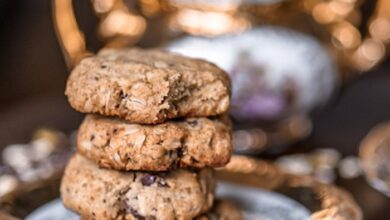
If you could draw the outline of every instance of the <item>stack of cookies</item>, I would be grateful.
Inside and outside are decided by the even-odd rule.
[[[192,59],[166,52],[155,50],[127,49],[105,49],[95,56],[84,58],[72,72],[67,83],[66,94],[72,107],[81,112],[88,114],[79,129],[77,141],[77,152],[70,161],[66,169],[61,186],[61,194],[64,205],[80,214],[84,219],[160,219],[164,220],[177,219],[240,219],[240,214],[233,206],[225,201],[214,202],[215,180],[212,168],[224,166],[230,159],[232,150],[231,127],[227,114],[230,101],[230,83],[226,73],[214,65],[205,61]]]

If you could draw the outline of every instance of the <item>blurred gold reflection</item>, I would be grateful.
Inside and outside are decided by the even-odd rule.
[[[319,36],[330,49],[335,52],[341,69],[366,71],[380,62],[386,56],[386,44],[390,42],[390,0],[378,0],[374,11],[368,22],[368,33],[361,33],[358,28],[361,20],[360,7],[364,0],[312,0],[278,1],[266,4],[257,2],[237,1],[213,1],[199,0],[195,1],[173,0],[140,0],[136,1],[116,0],[91,0],[94,10],[100,21],[98,32],[101,39],[108,47],[120,47],[134,45],[143,35],[147,27],[147,19],[157,16],[168,19],[168,23],[161,23],[165,28],[173,33],[185,32],[193,35],[216,36],[228,33],[238,33],[251,28],[254,24],[277,24],[284,25],[289,22],[294,22],[294,19],[289,20],[289,16],[298,16],[305,17],[304,13],[310,15],[320,26]],[[85,47],[84,37],[78,26],[73,10],[71,0],[53,0],[55,20],[58,35],[68,63],[72,65],[88,53]],[[286,26],[299,26],[294,23]]]
[[[207,12],[189,9],[182,9],[176,13],[170,23],[171,29],[179,29],[184,30],[189,33],[196,35],[214,36],[226,33],[234,33],[244,31],[250,27],[249,21],[242,17],[236,15],[223,13],[219,12]]]
[[[321,4],[317,4],[313,9],[312,13],[315,20],[320,23],[324,23],[324,24],[333,22],[336,18],[336,14],[330,9],[326,3],[319,3]]]
[[[347,22],[340,22],[339,24],[335,25],[333,30],[332,33],[332,41],[335,46],[340,48],[351,49],[357,47],[360,43],[361,37],[359,32],[354,26]]]
[[[359,152],[359,156],[362,164],[366,179],[370,185],[390,198],[390,122],[385,122],[374,127],[367,135],[363,140],[360,145]]]
[[[65,56],[65,59],[68,66],[72,66],[80,60],[84,55],[88,53],[86,49],[84,38],[82,34],[79,30],[72,7],[72,0],[54,0],[54,16],[56,31]]]
[[[377,18],[373,20],[369,27],[369,29],[370,33],[373,38],[387,42],[389,41],[390,37],[390,21],[384,18]]]
[[[92,0],[94,8],[97,13],[105,13],[109,11],[114,6],[115,0]]]
[[[141,33],[145,31],[146,26],[146,22],[142,17],[134,15],[125,11],[119,10],[115,10],[108,14],[107,16],[102,22],[100,28],[100,32],[103,37],[113,37],[117,35],[137,36]]]
[[[92,0],[93,9],[100,19],[100,24],[98,30],[99,35],[106,44],[107,47],[121,47],[131,45],[137,42],[142,36],[146,29],[146,20],[141,16],[136,14],[127,6],[123,0]],[[72,0],[53,0],[54,6],[53,10],[55,19],[55,24],[62,48],[69,67],[71,67],[78,63],[81,58],[88,54],[85,44],[85,40],[81,30],[79,29],[75,15],[73,11]]]

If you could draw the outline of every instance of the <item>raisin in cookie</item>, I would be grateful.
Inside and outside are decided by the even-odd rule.
[[[178,170],[167,172],[154,173],[148,172],[122,172],[103,168],[99,168],[96,164],[80,155],[76,154],[70,161],[65,171],[61,186],[61,195],[64,205],[74,211],[80,214],[81,217],[87,219],[127,219],[131,220],[146,219],[150,219],[169,220],[173,219],[182,220],[192,219],[197,216],[208,211],[212,206],[214,195],[215,182],[212,169],[207,168],[200,171]]]
[[[219,200],[215,201],[212,209],[208,212],[196,218],[196,220],[242,220],[243,218],[241,212],[235,205],[230,202],[226,200]]]
[[[209,167],[220,167],[225,165],[230,159],[232,151],[231,128],[229,118],[225,116],[214,118],[189,118],[167,122],[155,125],[145,125],[133,124],[123,120],[96,115],[87,115],[79,129],[77,141],[78,152],[97,163],[102,167],[125,170],[164,171],[179,167],[194,167],[198,168]]]
[[[215,65],[206,61],[184,57],[179,55],[158,50],[126,49],[105,49],[95,56],[84,58],[72,72],[68,80],[65,93],[72,107],[81,112],[88,113],[97,113],[108,116],[117,116],[131,122],[145,124],[154,124],[163,122],[169,119],[181,117],[201,117],[217,115],[224,113],[228,110],[230,101],[230,82],[226,73]]]

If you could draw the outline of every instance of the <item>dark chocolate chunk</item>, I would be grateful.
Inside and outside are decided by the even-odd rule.
[[[119,92],[119,97],[120,99],[124,99],[127,98],[127,94],[126,94],[122,91]]]
[[[157,178],[157,176],[149,174],[145,174],[142,178],[141,180],[142,184],[142,185],[147,186],[149,186],[156,182]]]
[[[179,158],[183,156],[183,149],[181,148],[177,148],[176,151],[177,157],[179,157]]]

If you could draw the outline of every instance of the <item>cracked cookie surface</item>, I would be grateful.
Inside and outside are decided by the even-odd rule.
[[[77,145],[78,152],[97,163],[103,167],[122,170],[164,171],[180,167],[194,167],[198,168],[209,167],[220,167],[229,162],[232,151],[232,142],[230,121],[227,115],[213,118],[189,118],[166,122],[161,124],[153,125],[142,125],[130,123],[124,120],[96,115],[87,115],[80,127],[78,132]]]
[[[66,169],[61,185],[61,194],[62,200],[65,206],[78,213],[83,219],[119,219],[131,220],[148,219],[171,220],[173,219],[182,220],[192,219],[199,215],[208,211],[212,206],[214,195],[215,182],[212,170],[208,168],[197,171],[192,171],[179,169],[174,171],[157,173],[149,172],[122,172],[103,168],[99,168],[96,164],[80,155],[76,154],[70,161]]]
[[[104,49],[95,56],[84,58],[75,68],[70,75],[65,92],[72,107],[83,113],[97,113],[108,116],[116,116],[135,123],[146,124],[154,124],[181,117],[204,117],[217,115],[227,112],[230,104],[230,82],[226,73],[215,65],[206,61],[184,57],[173,53],[156,50],[128,49]]]

